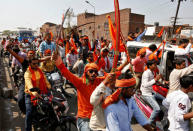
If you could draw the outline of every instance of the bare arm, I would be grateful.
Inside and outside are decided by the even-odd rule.
[[[51,56],[45,56],[47,57],[40,58],[39,62],[41,62],[46,61],[51,59]]]
[[[185,120],[189,120],[187,119],[193,118],[193,112],[191,112],[183,115],[184,119]]]
[[[25,58],[23,58],[17,54],[11,49],[10,48],[11,43],[9,43],[6,48],[8,50],[6,51],[10,51],[8,52],[15,57],[20,63],[23,63],[24,59]]]

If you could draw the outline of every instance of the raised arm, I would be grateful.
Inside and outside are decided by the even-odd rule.
[[[23,58],[14,52],[11,48],[12,43],[10,41],[6,47],[7,51],[13,56],[21,63],[23,63],[24,59],[25,58]]]
[[[77,89],[80,88],[81,85],[83,84],[82,79],[76,76],[67,69],[64,64],[61,58],[61,57],[56,55],[55,57],[54,54],[55,56],[55,52],[53,53],[54,55],[52,56],[57,58],[53,58],[56,59],[55,63],[57,67],[60,71],[62,75],[72,83]]]
[[[106,88],[110,87],[111,83],[112,83],[116,80],[115,73],[112,73],[108,74],[108,75],[103,82],[100,82],[102,83],[98,86],[97,87],[93,92],[90,98],[90,103],[94,106],[96,106],[103,102],[103,101],[107,95],[112,94],[107,92],[106,93]]]

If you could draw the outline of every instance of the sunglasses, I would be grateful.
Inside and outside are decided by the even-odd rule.
[[[96,70],[89,70],[89,73],[92,74],[93,73],[98,74],[98,71]]]

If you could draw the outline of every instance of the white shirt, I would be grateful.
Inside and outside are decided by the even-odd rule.
[[[126,62],[127,58],[127,54],[125,52],[121,52],[121,62],[122,64]]]
[[[105,70],[108,71],[110,71],[108,70],[112,68],[112,61],[111,60],[108,56],[104,58],[106,64],[105,65]],[[107,64],[108,65],[109,62],[109,68],[108,68]],[[107,59],[107,57],[108,57],[108,58]]]
[[[65,47],[58,46],[59,48],[59,53],[61,57],[61,58],[65,57]]]
[[[90,102],[93,106],[92,116],[91,114],[91,116],[89,125],[92,130],[105,130],[106,126],[104,115],[104,109],[102,107],[102,103],[105,98],[112,94],[112,90],[109,88],[105,86],[103,82],[101,82],[96,88],[93,92],[90,98]]]
[[[175,56],[184,56],[189,54],[191,49],[192,45],[190,42],[185,49],[181,48],[177,48],[175,51]],[[183,57],[185,58],[181,58],[185,60],[186,66],[187,67],[188,65],[188,61],[186,57]]]
[[[162,103],[167,109],[168,107],[168,118],[170,123],[169,130],[172,131],[189,131],[189,121],[184,119],[183,115],[188,113],[191,108],[191,103],[187,94],[186,94],[180,90],[177,90],[173,92],[169,94],[168,94],[165,100],[164,99]]]
[[[68,66],[73,66],[76,62],[78,60],[78,56],[79,55],[75,54],[68,53],[66,57],[66,61]]]
[[[148,60],[150,55],[153,53],[150,49],[146,49],[146,54],[145,58]]]
[[[152,90],[153,92],[152,85],[157,81],[155,81],[153,72],[149,69],[145,71],[142,75],[142,81],[140,89],[141,89],[142,95],[147,96],[152,96]]]
[[[175,55],[186,55],[190,52],[192,44],[190,42],[185,49],[181,48],[177,48],[175,51]]]
[[[77,74],[80,78],[82,76],[84,72],[84,68],[85,66],[83,60],[77,60],[75,64],[73,65],[73,69]]]
[[[175,90],[179,89],[180,87],[180,78],[184,76],[185,75],[187,75],[191,73],[192,71],[193,73],[193,64],[191,64],[191,65],[183,69],[172,69],[174,70],[170,73],[169,80],[169,90],[168,94]]]

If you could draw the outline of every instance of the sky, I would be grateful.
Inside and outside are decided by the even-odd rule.
[[[86,11],[91,13],[95,12],[94,11],[93,7],[85,2],[85,0],[0,0],[0,31],[7,30],[13,30],[19,27],[25,27],[34,29],[42,26],[46,22],[50,22],[54,23],[59,24],[61,23],[62,13],[64,13],[69,7],[73,9],[75,16]],[[177,5],[177,0],[175,0],[172,3],[171,0],[119,0],[120,9],[131,8],[132,13],[136,13],[145,15],[145,24],[154,24],[154,22],[158,22],[162,25],[171,25],[171,17],[175,16]],[[178,19],[179,24],[188,24],[193,25],[193,0],[187,0],[182,2],[181,3]],[[95,7],[95,11],[97,15],[114,11],[114,0],[87,0]],[[74,25],[76,24],[76,17],[74,17],[71,24]]]

